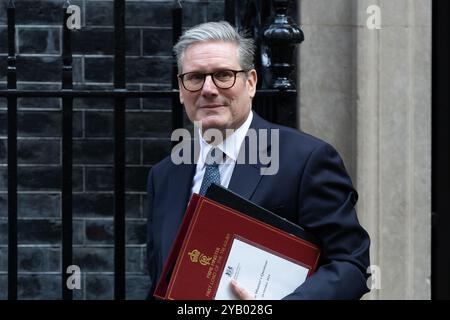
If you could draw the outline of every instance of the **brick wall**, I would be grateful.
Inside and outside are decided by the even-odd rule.
[[[53,98],[30,98],[18,100],[18,237],[19,299],[61,299],[60,275],[61,203],[60,185],[61,171],[61,100]],[[113,226],[113,100],[100,98],[74,99],[73,142],[73,223],[74,263],[80,266],[82,273],[82,289],[74,292],[75,299],[111,299],[113,295],[113,243],[114,239]],[[146,222],[145,203],[146,176],[150,167],[170,152],[170,99],[146,99],[127,100],[126,129],[126,270],[127,274],[126,297],[130,299],[141,299],[145,297],[149,284],[145,263]],[[18,87],[24,89],[60,89],[61,65],[61,16],[63,0],[16,0]],[[171,1],[128,1],[126,18],[127,30],[127,76],[128,88],[136,90],[169,88],[171,57]],[[113,72],[113,1],[78,0],[70,2],[81,7],[82,29],[73,33],[73,50],[74,88],[93,89],[112,88]],[[6,99],[0,99],[0,299],[7,298],[7,141]],[[184,27],[206,21],[223,19],[223,0],[213,1],[182,1],[183,9]],[[6,0],[0,0],[0,88],[6,88]]]

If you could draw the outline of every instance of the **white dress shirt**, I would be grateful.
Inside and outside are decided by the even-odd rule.
[[[219,164],[220,179],[221,185],[227,188],[229,184],[239,153],[240,148],[244,140],[253,118],[253,114],[251,110],[244,123],[222,142],[215,147],[219,148],[223,152],[226,158],[223,164]],[[197,160],[196,171],[193,180],[191,191],[191,193],[198,193],[200,189],[205,171],[205,160],[207,155],[213,146],[207,143],[202,137],[201,132],[199,132],[200,142],[200,148],[199,157]],[[197,130],[201,130],[198,127]]]

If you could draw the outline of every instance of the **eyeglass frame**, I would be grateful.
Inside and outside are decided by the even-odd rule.
[[[190,92],[196,92],[201,91],[205,83],[206,79],[207,76],[211,76],[211,78],[215,86],[220,89],[226,90],[231,88],[235,85],[237,77],[237,74],[241,72],[248,72],[249,70],[242,69],[240,70],[224,69],[213,72],[208,73],[204,73],[195,71],[188,72],[180,74],[177,76],[180,80],[184,89]],[[190,74],[191,73],[195,73],[202,74],[203,76],[203,82],[200,88],[196,90],[191,90],[186,88],[185,84],[183,79],[186,74]],[[224,71],[229,71],[233,72],[234,78],[232,85],[226,88],[223,88],[217,85],[214,76],[215,73],[222,72]]]

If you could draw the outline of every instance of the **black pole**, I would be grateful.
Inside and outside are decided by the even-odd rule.
[[[17,97],[12,96],[7,98],[8,116],[8,300],[17,300],[17,243],[17,153]],[[7,89],[17,89],[15,45],[15,10],[14,1],[10,0],[7,7],[8,41],[8,50],[7,85]]]
[[[62,189],[62,279],[62,295],[64,300],[73,300],[73,291],[67,286],[67,280],[70,275],[66,273],[68,266],[72,265],[72,133],[73,97],[65,97],[61,99],[63,104],[62,117]],[[66,22],[71,15],[66,11],[70,4],[67,0],[63,6],[63,42],[62,59],[63,63],[62,70],[62,90],[71,90],[73,86],[71,35],[71,30],[68,29]]]
[[[175,0],[173,4],[172,11],[172,39],[173,45],[175,45],[182,33],[182,7],[179,1]],[[173,95],[172,98],[172,127],[174,130],[183,127],[183,115],[182,106],[177,95]],[[178,90],[178,78],[177,76],[178,72],[178,68],[176,59],[174,57],[172,64],[172,90]],[[173,144],[177,144],[177,141],[173,141]]]
[[[114,258],[115,264],[115,275],[114,296],[115,300],[121,300],[125,299],[125,98],[115,98],[114,124],[115,140],[114,160],[115,194],[114,228],[115,244]],[[124,90],[126,86],[126,73],[125,48],[126,44],[125,37],[125,0],[114,0],[114,23],[115,27],[114,31],[115,47],[114,70],[114,87],[116,91]]]

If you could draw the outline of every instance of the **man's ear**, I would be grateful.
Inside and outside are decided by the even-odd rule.
[[[254,96],[256,91],[257,77],[257,73],[255,69],[253,69],[249,71],[247,75],[247,81],[246,79],[247,85],[247,87],[249,95],[252,99]]]
[[[179,99],[181,104],[183,104],[184,98],[183,100],[182,84],[180,79],[178,79],[179,95]]]

